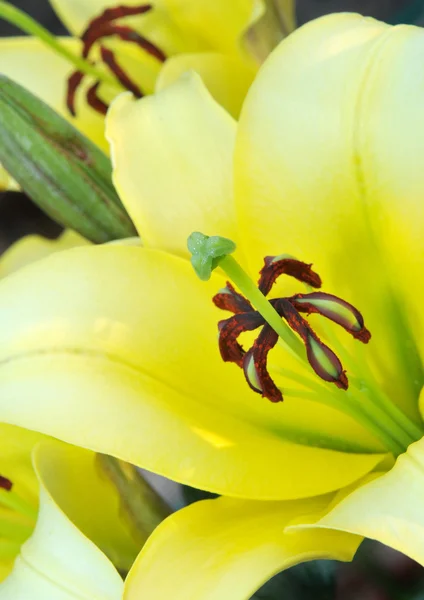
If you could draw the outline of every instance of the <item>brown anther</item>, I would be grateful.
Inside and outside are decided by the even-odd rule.
[[[243,361],[243,368],[247,383],[253,390],[259,393],[264,397],[275,403],[284,400],[280,390],[275,384],[268,372],[267,367],[267,357],[270,350],[276,345],[279,335],[267,324],[265,324],[250,350],[245,355]]]
[[[98,112],[104,115],[106,114],[109,107],[98,95],[98,89],[100,85],[100,82],[96,82],[94,85],[89,88],[86,95],[88,104]]]
[[[264,260],[264,267],[261,269],[258,284],[260,291],[265,295],[267,295],[278,277],[283,274],[293,277],[299,281],[307,284],[315,288],[321,287],[322,282],[318,274],[311,269],[311,265],[295,259],[276,256],[267,256]]]
[[[314,292],[309,294],[297,294],[289,299],[291,303],[299,312],[314,313],[319,314],[338,324],[342,327],[356,339],[364,343],[368,343],[372,335],[365,326],[363,317],[359,311],[352,305],[336,296],[320,292]]]
[[[68,78],[67,83],[67,92],[66,101],[67,107],[72,116],[76,116],[75,103],[76,92],[80,85],[83,79],[84,75],[81,71],[76,71]]]
[[[247,312],[254,310],[249,301],[236,291],[230,282],[226,282],[226,287],[219,291],[212,299],[214,303],[218,308],[232,312],[235,314]]]
[[[213,297],[213,302],[218,308],[232,312],[234,316],[219,322],[219,347],[223,361],[232,362],[243,368],[248,385],[256,392],[273,402],[283,401],[282,393],[273,381],[267,369],[268,354],[277,343],[278,334],[252,306],[248,300],[228,284]],[[313,292],[308,294],[297,294],[291,297],[269,299],[270,303],[281,317],[285,319],[290,327],[302,340],[305,345],[308,361],[317,375],[325,381],[333,383],[340,388],[346,390],[349,384],[345,371],[338,357],[319,337],[300,313],[314,313],[322,315],[342,327],[355,338],[365,343],[369,341],[371,334],[366,328],[361,313],[349,303],[335,296],[321,292]],[[266,257],[259,281],[259,288],[264,295],[268,294],[279,275],[285,274],[314,287],[320,287],[321,281],[320,276],[311,269],[311,265],[291,258],[281,257]],[[246,331],[251,331],[261,326],[260,334],[247,353],[237,340],[240,334]]]
[[[103,61],[110,69],[114,74],[119,81],[123,86],[125,88],[133,93],[136,98],[141,98],[143,95],[140,89],[130,78],[125,72],[119,65],[116,60],[114,53],[110,50],[101,45],[101,56]]]
[[[11,490],[13,486],[12,482],[7,478],[3,476],[0,475],[0,488],[1,488],[7,491],[11,491]]]
[[[257,311],[253,311],[235,315],[229,319],[223,320],[218,323],[219,333],[219,347],[222,359],[226,362],[233,362],[242,368],[245,351],[241,345],[237,341],[241,333],[254,330],[265,323],[263,318]]]
[[[152,5],[143,4],[136,6],[128,6],[122,5],[107,9],[100,15],[91,21],[81,37],[83,44],[82,57],[87,59],[94,44],[107,37],[115,36],[122,40],[135,44],[145,52],[161,62],[166,60],[166,54],[153,43],[141,35],[131,27],[115,24],[116,19],[144,14],[152,9]],[[100,50],[102,60],[123,87],[139,98],[143,97],[143,92],[137,85],[124,71],[116,60],[113,52],[101,46]],[[75,117],[75,99],[76,93],[85,75],[78,70],[69,77],[67,85],[67,106],[70,113]],[[98,82],[89,88],[87,95],[87,101],[91,107],[103,115],[108,107],[97,95]]]
[[[289,298],[280,298],[274,305],[278,313],[285,318],[290,327],[300,336],[306,347],[308,360],[317,375],[323,380],[334,383],[338,387],[346,390],[348,387],[348,381],[345,372],[339,359],[331,349],[322,342],[307,322],[298,312],[291,303]]]

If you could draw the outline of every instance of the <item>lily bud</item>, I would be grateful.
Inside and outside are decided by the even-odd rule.
[[[4,76],[0,76],[0,162],[21,187],[43,211],[64,226],[75,230],[89,240],[99,243],[134,236],[135,229],[116,193],[111,180],[112,167],[109,159],[99,148],[78,131],[67,121],[39,99],[19,85]]]

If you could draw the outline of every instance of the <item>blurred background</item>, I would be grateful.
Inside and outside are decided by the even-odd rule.
[[[275,577],[256,593],[252,600],[424,600],[424,570],[414,562],[392,550],[367,540],[362,545],[353,562],[349,564],[343,564],[332,561],[317,561],[293,568]],[[424,26],[424,0],[297,0],[297,24],[302,24],[321,15],[332,12],[351,11],[374,17],[392,24],[409,23]],[[26,234],[35,233],[51,238],[58,237],[62,228],[52,221],[23,194],[16,192],[0,193],[0,254],[15,241]],[[66,31],[56,17],[47,0],[12,0],[11,3],[32,15],[53,33],[66,35]],[[155,477],[153,483],[167,498],[176,509],[209,496],[203,492],[164,481]],[[0,36],[21,35],[14,27],[0,20]]]

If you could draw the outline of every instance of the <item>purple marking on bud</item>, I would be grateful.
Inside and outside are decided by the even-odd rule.
[[[338,387],[344,389],[348,389],[348,381],[345,372],[339,359],[331,349],[322,342],[306,321],[298,312],[288,299],[283,298],[276,301],[274,305],[278,313],[286,319],[290,327],[300,336],[306,347],[308,360],[317,375],[324,380],[333,383]]]
[[[367,329],[364,324],[364,320],[360,312],[351,304],[333,295],[320,292],[315,292],[308,294],[298,294],[288,299],[291,303],[299,312],[316,313],[325,317],[341,326],[355,338],[364,343],[368,343],[371,337],[371,333]]]
[[[226,287],[220,290],[212,299],[214,303],[218,308],[232,312],[235,314],[254,311],[252,306],[249,301],[245,299],[242,295],[237,292],[230,282],[227,282]]]
[[[0,475],[0,488],[1,488],[7,491],[11,491],[13,485],[11,481],[7,478],[3,476]]]
[[[275,403],[283,400],[282,394],[273,381],[268,372],[267,367],[267,357],[270,350],[276,345],[279,335],[267,324],[265,324],[250,350],[245,354],[243,362],[243,368],[247,383],[255,391],[259,393],[264,397]]]
[[[302,282],[317,288],[321,287],[321,280],[318,274],[311,269],[312,265],[290,258],[286,258],[267,256],[264,260],[264,267],[261,269],[258,284],[259,289],[264,295],[268,294],[278,277],[283,274],[288,275]]]
[[[242,367],[245,351],[237,340],[241,333],[253,330],[264,324],[264,319],[258,312],[254,311],[249,313],[237,314],[229,318],[218,323],[219,333],[219,347],[222,359],[226,362],[233,362]]]

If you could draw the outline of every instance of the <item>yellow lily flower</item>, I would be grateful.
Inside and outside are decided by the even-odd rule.
[[[423,335],[421,264],[423,256],[420,152],[422,147],[420,89],[423,30],[412,27],[394,27],[355,15],[332,15],[308,24],[285,40],[265,63],[248,94],[238,125],[211,97],[196,75],[186,76],[154,96],[135,101],[129,93],[117,99],[109,112],[108,135],[112,144],[115,184],[146,246],[114,245],[72,249],[37,262],[0,282],[0,413],[2,420],[33,429],[94,450],[105,452],[176,480],[231,497],[190,507],[165,520],[147,544],[127,585],[151,597],[236,598],[247,598],[269,575],[298,561],[333,554],[347,558],[363,536],[378,539],[424,563],[421,500],[423,492],[424,439],[419,396],[424,381],[422,365]],[[269,297],[282,299],[283,315],[305,341],[312,366],[298,359],[299,339],[282,332],[293,348],[278,344],[266,362],[246,366],[246,378],[257,391],[265,393],[266,374],[286,399],[275,405],[251,390],[238,366],[223,363],[214,334],[224,314],[211,300],[221,290],[247,307],[216,270],[206,284],[197,280],[188,261],[186,239],[194,230],[221,235],[237,242],[237,258],[253,279],[267,257],[289,253],[299,279],[317,284],[310,270],[310,261],[324,283],[323,297],[299,295],[299,286],[278,280]],[[164,557],[171,575],[166,579],[151,576]],[[306,297],[312,314],[309,324],[296,315]],[[287,257],[265,263],[265,276],[272,265],[287,266]],[[255,306],[259,290],[251,284],[247,300]],[[323,316],[341,325],[325,327]],[[61,405],[56,402],[56,390],[61,388]],[[362,319],[373,338],[368,342]]]
[[[122,598],[124,584],[115,566],[124,572],[129,569],[139,548],[130,526],[122,516],[120,499],[114,487],[101,473],[95,453],[51,440],[39,434],[13,426],[1,424],[0,531],[0,599],[5,600],[92,598],[118,600]]]
[[[37,95],[74,123],[77,127],[106,151],[108,147],[104,137],[104,114],[110,101],[124,89],[129,89],[138,97],[162,89],[177,79],[182,72],[193,69],[201,75],[211,93],[233,115],[238,115],[244,97],[258,67],[258,63],[241,40],[253,23],[265,18],[265,0],[241,0],[237,2],[194,0],[155,0],[144,4],[130,0],[122,6],[106,0],[51,0],[52,6],[73,37],[58,40],[71,56],[81,56],[92,64],[86,64],[91,73],[86,76],[65,57],[36,37],[8,38],[0,40],[1,71]],[[281,29],[280,39],[294,28],[294,6],[292,0],[277,0]],[[3,171],[0,183],[3,187],[9,184]]]

